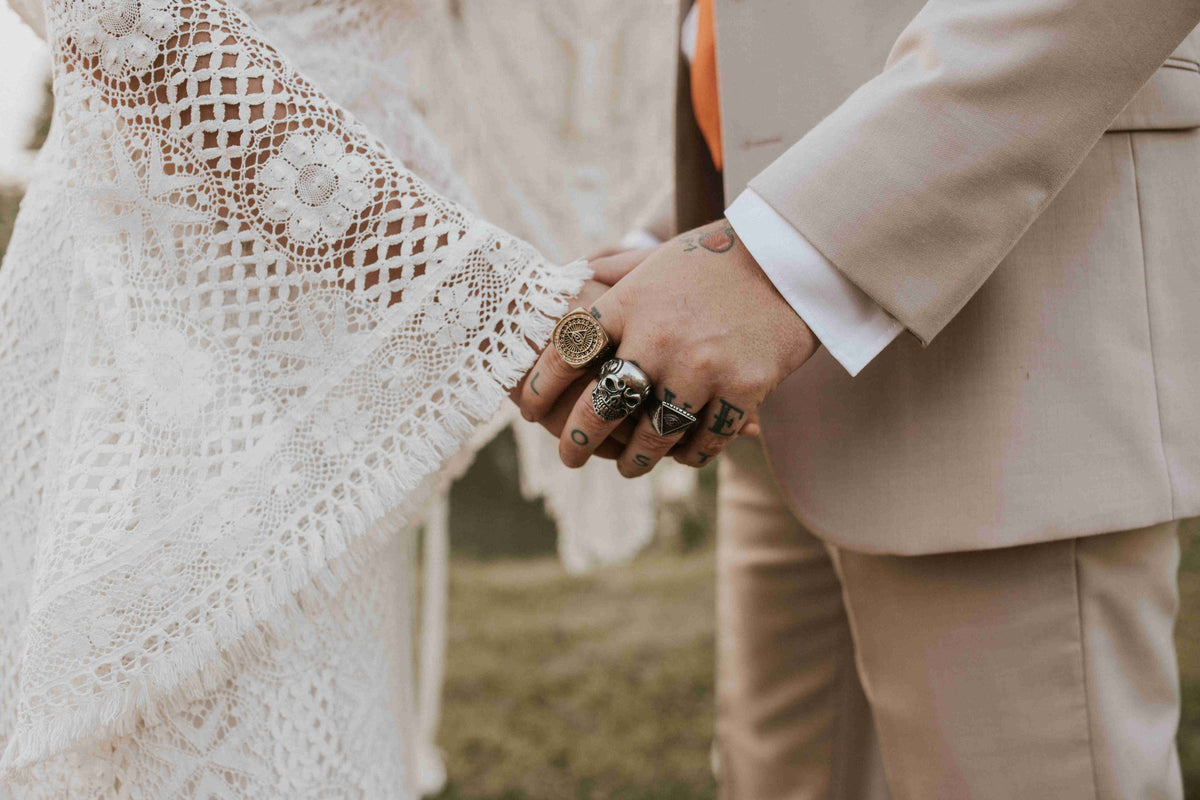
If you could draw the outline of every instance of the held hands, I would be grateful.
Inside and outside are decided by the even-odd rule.
[[[648,473],[670,451],[679,462],[700,467],[721,452],[749,422],[765,397],[815,352],[819,342],[768,279],[725,220],[683,234],[653,250],[625,253],[592,262],[599,282],[617,284],[595,298],[601,286],[591,281],[580,299],[617,345],[616,358],[635,362],[653,383],[653,391],[640,413],[620,421],[604,421],[593,408],[592,396],[598,364],[579,370],[566,365],[553,346],[547,347],[514,395],[527,419],[541,422],[560,436],[560,457],[568,467],[581,467],[593,453],[617,458],[619,472],[628,478]],[[650,413],[661,400],[694,414],[698,421],[684,431],[662,437],[651,426]]]

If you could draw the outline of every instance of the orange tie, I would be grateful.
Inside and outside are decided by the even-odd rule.
[[[713,161],[718,171],[723,169],[723,155],[721,133],[721,121],[718,90],[713,0],[697,0],[699,7],[698,27],[695,57],[691,65],[691,93],[694,114],[703,137],[712,155]]]

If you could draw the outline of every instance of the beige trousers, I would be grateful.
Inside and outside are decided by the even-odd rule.
[[[785,507],[758,443],[746,440],[730,447],[721,467],[719,496],[717,733],[723,797],[729,800],[892,799],[899,800],[1181,800],[1183,795],[1175,741],[1180,699],[1172,631],[1177,610],[1178,523],[1008,549],[903,557],[865,555],[827,546],[806,531]]]

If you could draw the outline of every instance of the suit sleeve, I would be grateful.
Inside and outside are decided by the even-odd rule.
[[[749,183],[753,189],[861,289],[925,343],[931,341],[973,295],[1067,181],[1115,117],[1200,20],[1200,0],[931,0],[898,38],[884,71],[866,84]]]

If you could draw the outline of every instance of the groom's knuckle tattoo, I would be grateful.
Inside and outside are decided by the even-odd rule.
[[[635,454],[632,460],[635,465],[644,468],[649,467],[651,462],[648,455],[639,453],[640,454]]]
[[[589,314],[597,321],[601,319],[602,315],[600,311],[593,305],[589,310]]]
[[[691,403],[683,402],[678,399],[678,394],[665,386],[662,389],[662,398],[663,402],[672,404],[687,411],[692,410],[693,406]]]
[[[582,446],[586,446],[590,440],[589,436],[583,431],[579,429],[573,429],[570,435],[571,440],[576,444]]]
[[[714,416],[712,424],[708,429],[712,433],[726,437],[731,436],[736,432],[745,416],[744,410],[734,405],[723,398],[718,398],[718,408]]]
[[[540,396],[540,392],[537,388],[537,382],[541,376],[541,372],[539,371],[534,373],[530,380],[529,388],[532,393],[536,395]]]
[[[686,411],[696,413],[694,404],[683,400],[676,393],[665,391],[661,402],[671,404]]]

